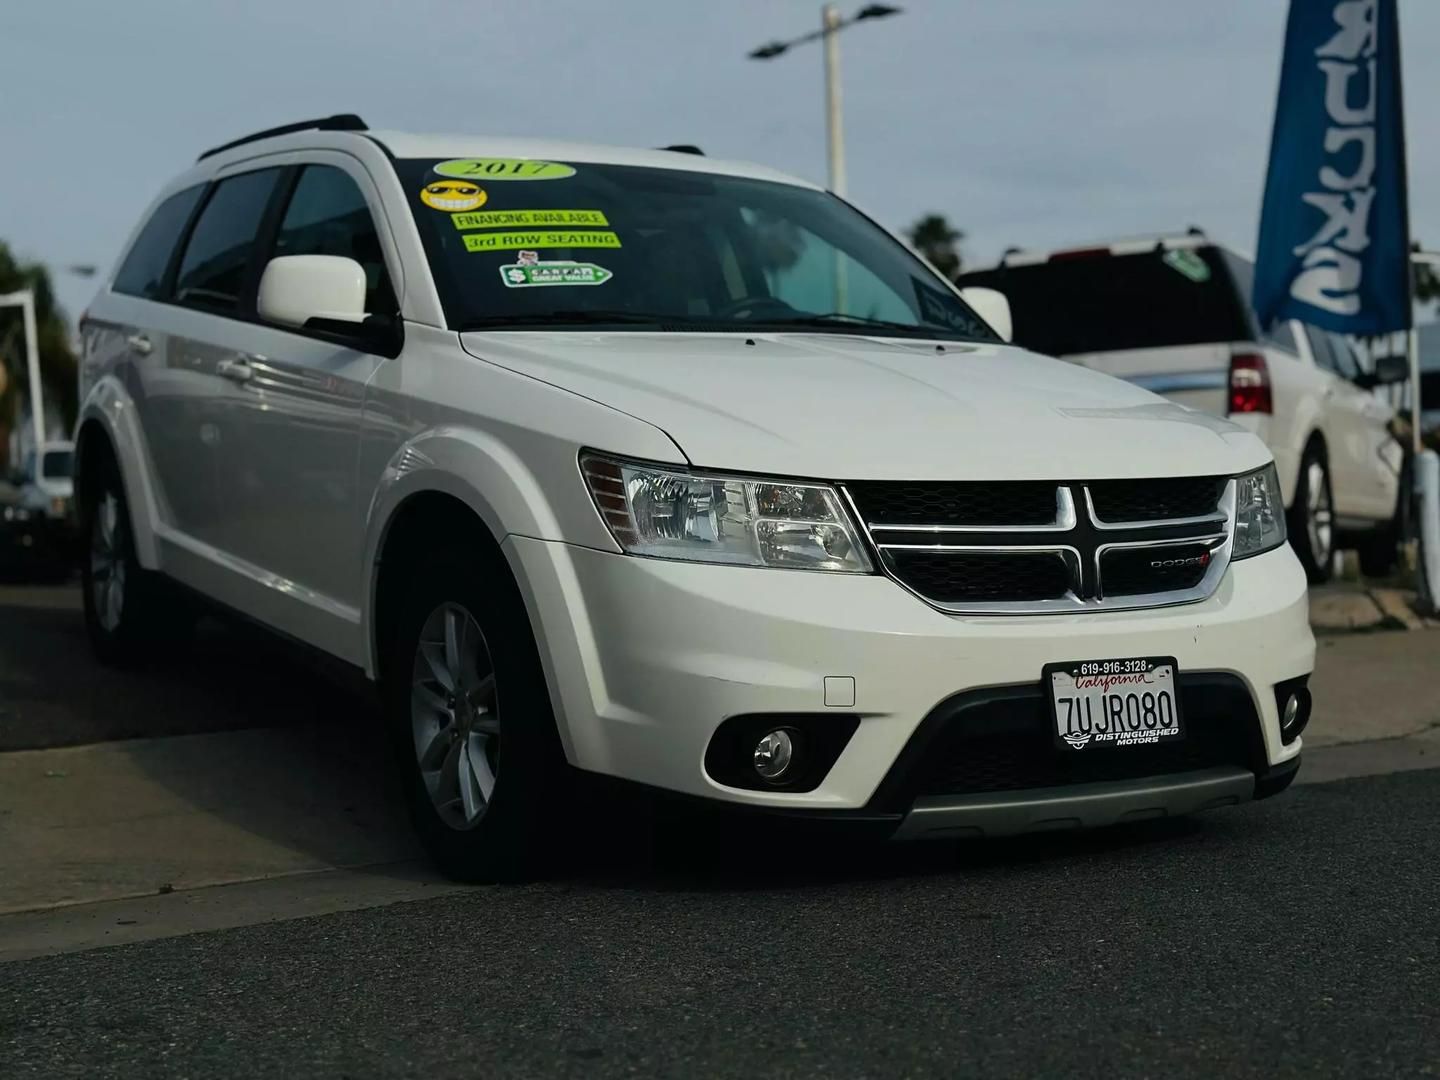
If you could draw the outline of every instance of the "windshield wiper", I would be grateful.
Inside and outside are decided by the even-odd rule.
[[[947,328],[902,323],[847,313],[833,312],[810,314],[792,317],[759,319],[755,322],[788,327],[833,328],[839,326],[864,326],[880,328],[904,336],[915,336],[932,337],[955,335],[957,331]]]
[[[616,309],[592,309],[545,313],[524,313],[496,314],[468,320],[458,328],[461,332],[513,328],[545,327],[551,325],[612,325],[616,324],[656,326],[673,320],[669,317],[656,314],[646,314]]]

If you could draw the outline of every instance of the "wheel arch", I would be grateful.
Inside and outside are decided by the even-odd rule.
[[[108,454],[114,460],[130,513],[130,524],[137,562],[146,570],[157,570],[161,567],[156,523],[158,519],[158,496],[150,480],[134,402],[119,380],[106,376],[92,387],[81,407],[75,434],[76,480],[76,505],[83,507],[101,455]]]

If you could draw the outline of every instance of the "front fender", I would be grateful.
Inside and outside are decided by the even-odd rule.
[[[367,511],[363,563],[369,575],[362,618],[368,675],[377,671],[373,617],[382,551],[391,526],[404,504],[416,494],[439,493],[453,498],[471,509],[499,545],[509,535],[554,538],[567,534],[572,541],[611,551],[620,551],[595,512],[592,529],[576,537],[574,520],[562,522],[555,513],[544,485],[514,450],[493,436],[479,430],[451,427],[424,432],[403,445],[386,465]],[[575,468],[575,494],[585,499],[577,461]],[[511,567],[518,577],[521,568]]]

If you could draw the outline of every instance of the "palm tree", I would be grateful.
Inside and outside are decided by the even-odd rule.
[[[77,407],[76,358],[70,346],[69,330],[65,316],[56,299],[48,271],[42,264],[21,262],[15,258],[8,246],[0,241],[0,294],[29,289],[34,292],[40,366],[45,399],[56,403],[67,430],[73,422]],[[18,416],[17,395],[23,392],[26,375],[24,329],[20,309],[13,307],[0,308],[0,361],[8,376],[0,393],[0,464],[6,464],[12,425]]]
[[[907,235],[914,247],[939,271],[952,280],[958,276],[962,267],[962,257],[958,247],[966,234],[952,227],[945,215],[930,213],[919,218],[907,231]]]

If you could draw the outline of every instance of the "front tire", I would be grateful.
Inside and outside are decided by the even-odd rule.
[[[1330,580],[1333,565],[1335,533],[1332,489],[1326,459],[1319,447],[1312,443],[1306,450],[1302,458],[1295,496],[1289,512],[1288,526],[1292,546],[1305,569],[1309,581],[1314,585]]]
[[[178,632],[191,624],[179,598],[159,574],[143,569],[136,558],[131,511],[114,457],[104,453],[84,486],[85,496],[81,504],[80,528],[82,540],[81,577],[87,634],[96,658],[107,665],[131,665],[152,653],[152,647],[165,632]]]
[[[427,554],[425,563],[411,571],[390,640],[382,685],[387,723],[412,820],[426,850],[445,874],[461,882],[523,881],[544,865],[564,784],[553,714],[528,619],[514,583],[503,570],[483,566],[483,556],[468,548],[464,554]]]

